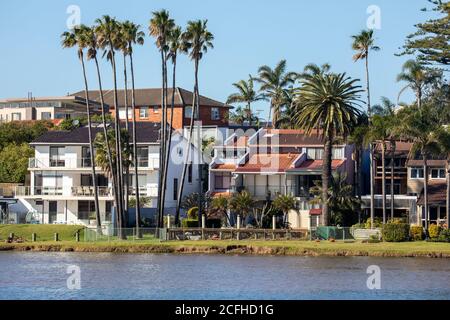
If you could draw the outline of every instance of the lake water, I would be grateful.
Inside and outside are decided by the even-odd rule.
[[[450,259],[410,258],[343,257],[277,257],[255,256],[125,254],[100,253],[66,253],[0,252],[0,299],[263,299],[450,299]],[[372,265],[380,266],[381,275],[381,289],[369,290],[366,283],[369,276],[366,269]],[[68,277],[67,268],[74,265],[80,269],[80,290],[68,290],[67,281]]]

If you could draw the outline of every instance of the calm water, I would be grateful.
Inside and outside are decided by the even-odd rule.
[[[0,299],[450,299],[450,259],[346,257],[270,257],[248,256],[192,255],[113,254],[109,253],[58,253],[0,252]],[[381,290],[369,290],[366,285],[367,277],[366,270],[369,265],[378,265],[381,269]],[[67,268],[71,265],[78,265],[81,271],[81,290],[71,290],[67,289]]]

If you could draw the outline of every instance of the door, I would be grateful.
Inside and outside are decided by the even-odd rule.
[[[49,224],[56,222],[57,218],[57,201],[49,201]]]

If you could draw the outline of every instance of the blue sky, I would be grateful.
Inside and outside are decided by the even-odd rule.
[[[425,20],[429,15],[419,10],[427,5],[426,0],[280,0],[276,1],[256,0],[164,0],[93,1],[77,0],[66,1],[56,0],[26,1],[22,0],[9,1],[1,0],[0,5],[0,36],[1,48],[0,71],[0,98],[27,96],[27,92],[32,91],[34,96],[49,96],[62,95],[82,89],[82,77],[75,51],[61,49],[59,35],[66,30],[67,10],[68,5],[78,5],[81,10],[81,22],[90,25],[103,14],[131,20],[142,25],[146,32],[152,11],[166,8],[179,25],[184,26],[189,19],[208,19],[209,30],[215,35],[214,49],[208,52],[200,66],[200,88],[201,94],[223,101],[233,92],[232,83],[256,73],[258,67],[265,64],[273,67],[280,59],[287,59],[289,71],[301,71],[305,64],[312,62],[319,64],[329,62],[335,72],[347,72],[350,76],[364,80],[364,64],[352,62],[351,36],[366,27],[368,5],[378,5],[381,10],[381,29],[375,31],[378,45],[383,49],[371,56],[371,85],[374,102],[378,102],[380,96],[386,96],[394,100],[402,86],[395,79],[407,57],[394,57],[407,35],[415,30],[414,24]],[[135,50],[136,87],[160,87],[160,60],[153,39],[147,38],[144,46]],[[178,85],[187,89],[193,89],[193,65],[186,56],[179,59]],[[102,63],[102,71],[106,89],[113,86],[108,64]],[[97,89],[93,65],[89,64],[90,87]],[[401,100],[408,102],[413,99],[412,93],[408,91]],[[255,109],[267,110],[267,103],[258,103]]]

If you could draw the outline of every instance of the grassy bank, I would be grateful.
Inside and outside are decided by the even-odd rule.
[[[80,231],[80,238],[83,239],[84,233],[84,227],[75,225],[42,225],[25,224],[21,225],[0,225],[0,241],[4,241],[8,237],[10,233],[14,233],[15,237],[23,238],[26,241],[31,241],[32,233],[36,233],[37,237],[37,241],[49,241],[54,239],[54,234],[57,233],[59,234],[59,239],[65,241],[70,241],[75,240],[75,235],[77,231]]]
[[[160,242],[156,240],[137,241],[85,242],[64,241],[56,242],[51,241],[30,243],[12,244],[0,243],[0,251],[14,250],[23,251],[50,251],[73,252],[105,252],[128,253],[160,253],[191,254],[195,253],[208,254],[239,254],[262,255],[312,256],[372,256],[395,257],[433,257],[450,258],[450,244],[446,243],[414,242],[392,243],[365,243],[357,242],[351,243],[333,242],[287,241],[217,241],[213,240],[203,241],[178,241]]]

